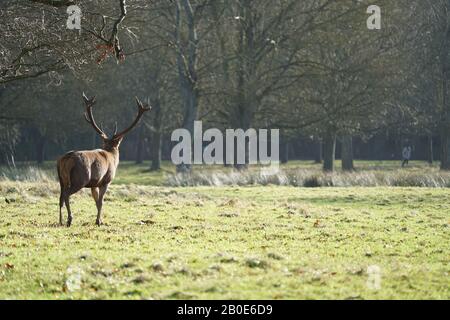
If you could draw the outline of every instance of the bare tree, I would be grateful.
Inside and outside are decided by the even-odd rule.
[[[0,6],[0,36],[2,40],[0,44],[0,84],[23,79],[36,77],[52,72],[59,72],[68,69],[76,73],[80,73],[86,70],[93,62],[102,63],[109,55],[120,61],[125,60],[125,52],[120,41],[121,28],[124,20],[127,15],[127,0],[118,0],[114,2],[102,0],[94,2],[85,0],[73,1],[34,0],[24,1],[14,0]],[[66,10],[68,5],[76,4],[80,6],[83,16],[82,27],[80,31],[67,29],[66,24],[68,17]],[[144,0],[138,0],[129,5],[135,14],[134,8],[148,6]],[[126,28],[128,34],[132,29]]]

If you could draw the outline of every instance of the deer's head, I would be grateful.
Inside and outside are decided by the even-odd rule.
[[[117,133],[117,124],[115,128],[114,134],[110,137],[97,125],[93,116],[92,109],[96,102],[95,96],[89,99],[83,92],[83,98],[85,105],[85,118],[88,123],[91,124],[95,131],[99,134],[102,139],[103,143],[102,148],[110,151],[118,149],[125,135],[133,129],[137,125],[144,113],[151,110],[151,107],[147,104],[144,105],[136,96],[136,101],[138,108],[138,113],[135,119],[131,125],[127,128],[121,132]]]

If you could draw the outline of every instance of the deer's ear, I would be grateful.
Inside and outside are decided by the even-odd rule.
[[[123,139],[123,137],[118,138],[115,142],[117,147],[120,147],[121,143]]]
[[[115,143],[119,143],[119,145],[122,141],[124,137],[125,136],[117,136],[119,137],[114,137],[113,140]]]

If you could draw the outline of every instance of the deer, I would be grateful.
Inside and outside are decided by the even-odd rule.
[[[118,133],[117,132],[117,122],[113,135],[110,137],[97,125],[92,112],[93,107],[96,103],[95,97],[89,98],[83,93],[83,99],[85,107],[85,119],[102,139],[102,146],[100,149],[81,151],[70,151],[57,160],[57,170],[60,186],[59,211],[59,224],[63,226],[63,216],[62,212],[65,204],[68,213],[67,222],[67,227],[70,227],[72,223],[72,214],[69,201],[70,196],[85,188],[90,188],[92,196],[96,203],[97,211],[96,226],[102,225],[102,218],[101,216],[104,196],[115,176],[119,163],[119,148],[124,136],[128,133],[138,124],[144,113],[152,109],[148,104],[143,104],[136,96],[136,101],[138,108],[138,112],[136,117],[129,127]]]

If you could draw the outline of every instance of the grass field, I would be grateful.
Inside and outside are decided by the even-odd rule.
[[[57,182],[0,181],[0,299],[181,299],[450,299],[450,191],[445,188],[392,188],[388,187],[306,188],[279,186],[238,186],[176,188],[150,185],[162,182],[164,173],[145,173],[145,168],[124,164],[119,170],[118,180],[106,196],[104,226],[95,227],[95,206],[87,191],[72,197],[74,220],[72,228],[58,227]],[[378,286],[371,285],[375,275]]]
[[[450,187],[450,172],[440,172],[438,163],[432,166],[422,161],[412,161],[407,168],[401,168],[399,161],[355,161],[356,170],[352,173],[345,173],[340,171],[340,161],[336,160],[337,171],[332,174],[323,173],[320,164],[316,164],[310,161],[291,161],[287,164],[280,166],[281,173],[261,175],[261,167],[252,166],[245,172],[236,172],[231,168],[225,168],[221,166],[195,166],[194,175],[189,178],[183,177],[180,182],[176,177],[174,166],[167,162],[163,162],[162,170],[157,172],[149,171],[150,164],[146,162],[138,165],[131,162],[121,162],[114,185],[128,185],[132,184],[144,186],[194,186],[209,185],[213,186],[232,185],[268,185],[272,184],[313,187],[322,186],[373,186],[430,187]],[[47,162],[38,167],[33,163],[20,163],[16,169],[0,167],[0,181],[6,180],[36,182],[56,180],[55,162]]]

